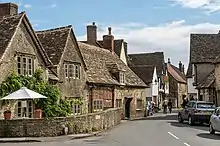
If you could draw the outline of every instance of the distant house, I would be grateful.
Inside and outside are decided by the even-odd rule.
[[[58,84],[61,91],[62,97],[68,99],[77,99],[82,98],[84,104],[82,105],[73,105],[73,111],[75,115],[79,114],[86,113],[88,112],[87,95],[88,95],[87,91],[86,78],[85,69],[86,71],[86,66],[79,49],[77,41],[71,25],[69,26],[55,28],[47,30],[39,31],[36,32],[37,35],[52,63],[52,68],[57,74],[60,82]]]
[[[96,46],[101,47],[106,49],[110,49],[108,47],[110,46],[106,46],[106,43],[104,44],[103,40],[97,40],[97,27],[94,21],[92,24],[93,25],[88,25],[87,28],[87,41],[83,41],[81,42],[92,44]],[[127,42],[124,41],[124,39],[114,39],[113,42],[114,40],[113,44],[113,48],[112,48],[114,51],[125,64],[128,65],[127,60]]]
[[[146,85],[119,57],[114,50],[114,37],[111,33],[111,28],[109,28],[109,33],[103,36],[103,45],[100,45],[97,40],[96,27],[94,23],[91,25],[87,26],[87,41],[78,42],[81,53],[88,69],[86,72],[87,76],[87,82],[90,89],[89,91],[90,95],[89,99],[90,111],[94,112],[109,108],[116,107],[123,107],[123,118],[133,118],[139,116],[144,116],[145,109]]]
[[[25,13],[18,13],[18,5],[11,3],[0,3],[0,75],[1,73],[0,80],[1,83],[9,75],[14,71],[18,74],[32,76],[37,68],[41,68],[43,71],[44,78],[47,80],[59,81],[58,80],[56,73],[47,68],[52,65],[52,64],[34,31]],[[34,117],[33,116],[35,106],[33,101],[27,101],[27,106],[21,108],[21,100],[12,105],[11,106],[12,112],[14,117],[17,118],[22,117],[22,115],[26,115],[30,118]],[[4,107],[0,104],[0,118],[3,118]]]
[[[193,99],[204,100],[208,100],[213,101],[217,104],[217,99],[215,93],[213,93],[214,81],[213,75],[212,75],[215,68],[215,66],[213,63],[214,60],[220,52],[219,45],[219,41],[220,37],[219,34],[191,34],[190,39],[190,55],[189,66],[187,72],[187,77],[188,95],[190,99],[195,98]]]
[[[173,106],[174,107],[181,107],[182,102],[183,104],[183,100],[187,95],[187,84],[186,77],[184,71],[184,66],[180,61],[179,64],[179,68],[171,64],[170,59],[167,64],[167,68],[169,81],[169,93],[168,98],[172,100]]]
[[[164,56],[163,52],[157,52],[153,53],[149,53],[135,54],[131,54],[127,55],[129,56],[128,63],[129,61],[129,66],[148,86],[146,93],[146,96],[147,100],[152,100],[159,105],[164,98],[168,95],[169,89],[169,85],[167,81],[168,80],[164,80],[167,75],[167,72],[165,66],[164,60]]]

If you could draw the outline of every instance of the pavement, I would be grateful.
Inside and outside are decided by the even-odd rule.
[[[210,145],[213,146],[219,146],[220,142],[220,134],[212,135],[208,134],[208,126],[202,125],[190,126],[186,123],[182,124],[178,123],[176,119],[178,114],[174,113],[173,114],[161,115],[155,115],[150,117],[146,120],[124,121],[123,120],[122,124],[112,129],[112,130],[97,134],[96,136],[78,139],[69,139],[65,137],[58,139],[54,141],[46,141],[39,143],[31,142],[33,143],[1,143],[0,146],[11,146],[15,144],[23,146],[23,145],[38,146],[59,146],[61,145],[66,146],[70,145],[83,146],[90,146],[94,145],[99,146],[147,146],[145,145],[154,146],[204,146]]]

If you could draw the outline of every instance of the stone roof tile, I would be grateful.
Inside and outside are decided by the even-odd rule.
[[[88,82],[93,83],[100,84],[104,84],[119,85],[119,83],[109,71],[109,67],[111,68],[113,67],[118,69],[124,71],[126,79],[126,84],[127,86],[146,87],[146,84],[121,60],[120,59],[116,54],[109,51],[103,48],[98,47],[80,42],[78,42],[81,52],[87,67],[87,78]]]

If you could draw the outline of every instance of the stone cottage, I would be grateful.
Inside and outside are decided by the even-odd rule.
[[[84,104],[82,105],[73,105],[73,111],[75,115],[76,115],[88,112],[87,95],[88,97],[87,91],[86,78],[85,69],[86,71],[86,66],[83,59],[80,51],[78,45],[74,32],[71,25],[69,26],[55,28],[47,30],[39,31],[36,32],[37,35],[52,63],[53,63],[52,68],[57,74],[59,79],[59,81],[58,85],[61,91],[62,97],[68,99],[66,100],[73,99],[77,99],[81,98],[82,99]]]
[[[174,107],[181,107],[182,102],[183,104],[183,99],[186,97],[187,93],[187,84],[186,77],[184,71],[184,66],[181,62],[180,60],[179,64],[179,68],[171,64],[170,59],[168,59],[167,67],[169,82],[169,93],[168,98],[172,100],[173,106]]]
[[[147,100],[151,101],[151,100],[155,102],[158,105],[160,105],[161,101],[165,98],[169,91],[169,86],[167,78],[166,80],[167,73],[164,62],[164,56],[163,52],[156,52],[154,53],[150,53],[134,54],[130,54],[128,55],[129,59],[128,60],[129,66],[148,86],[146,93],[146,96]]]
[[[210,97],[211,102],[216,100],[215,93],[213,93],[212,86],[213,81],[211,79],[207,85],[205,79],[210,79],[215,68],[215,66],[213,63],[214,60],[220,52],[219,45],[219,41],[220,37],[219,33],[217,34],[191,34],[190,39],[190,55],[189,66],[187,72],[187,86],[188,97],[191,99],[206,100],[205,98]],[[202,86],[203,86],[203,90],[200,90]],[[204,87],[207,89],[209,90],[205,90]],[[205,86],[202,84],[206,84]],[[207,96],[203,95],[207,94]]]
[[[109,28],[109,34],[103,36],[103,47],[99,44],[97,40],[96,27],[94,22],[92,26],[87,26],[87,41],[82,42],[78,42],[80,49],[88,70],[86,71],[87,75],[87,81],[89,85],[90,89],[90,96],[89,100],[90,110],[93,111],[101,110],[112,107],[122,107],[124,112],[123,113],[123,118],[133,118],[139,116],[144,116],[145,108],[146,84],[125,64],[114,51],[114,37],[111,33],[111,28]]]
[[[18,5],[11,3],[0,3],[0,75],[1,73],[0,79],[0,83],[9,75],[13,72],[23,75],[27,75],[32,76],[37,68],[42,68],[45,79],[57,80],[57,74],[51,70],[48,70],[47,66],[51,66],[51,63],[45,51],[34,32],[32,27],[25,13],[18,13]],[[27,115],[31,118],[33,117],[34,105],[32,101],[28,101],[27,106],[22,108],[21,107],[21,101],[13,103],[10,108],[14,117],[21,117],[21,115]],[[2,113],[4,112],[4,108],[0,103],[0,118],[2,118]]]

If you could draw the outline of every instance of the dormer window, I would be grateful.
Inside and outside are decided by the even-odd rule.
[[[119,79],[121,84],[125,84],[125,73],[124,72],[120,72],[120,75]]]

